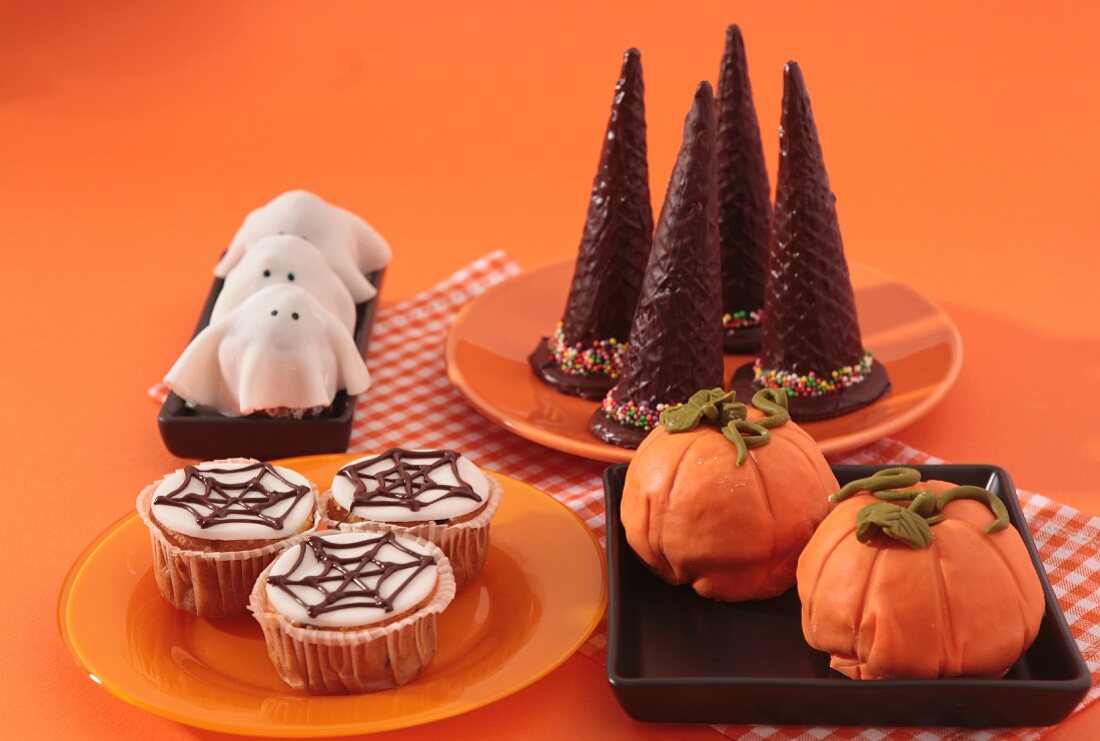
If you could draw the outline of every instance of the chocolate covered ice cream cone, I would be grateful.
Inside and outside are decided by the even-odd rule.
[[[624,359],[622,376],[590,420],[589,429],[603,441],[634,449],[657,423],[658,414],[665,405],[685,402],[697,389],[721,386],[723,371],[721,336],[721,269],[718,238],[715,106],[710,84],[700,83],[685,123],[683,143],[666,192],[631,332],[631,342]]]
[[[749,77],[743,39],[738,26],[732,25],[727,29],[726,44],[719,75],[717,105],[718,130],[717,137],[719,219],[722,268],[723,338],[725,352],[755,354],[759,349],[766,265],[772,228],[770,189]]]
[[[589,399],[602,399],[620,375],[622,357],[629,335],[651,245],[653,221],[648,180],[644,91],[640,53],[634,48],[625,53],[621,75],[616,88],[596,176],[593,183],[586,222],[564,315],[552,337],[542,338],[528,361],[539,378],[559,391]]]
[[[852,288],[832,193],[804,80],[796,62],[786,65],[774,231],[766,285],[761,350],[755,363],[740,367],[733,376],[732,385],[740,398],[749,398],[761,387],[783,388],[788,393],[790,417],[800,422],[835,417],[872,403],[890,388],[886,369],[863,347]]]

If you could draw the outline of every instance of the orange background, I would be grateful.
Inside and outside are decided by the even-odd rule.
[[[6,623],[0,643],[0,708],[12,737],[211,738],[128,707],[93,685],[70,663],[55,632],[54,603],[63,574],[85,544],[132,505],[134,491],[177,464],[160,443],[146,387],[166,370],[187,340],[210,282],[210,269],[245,212],[288,187],[306,187],[365,215],[390,239],[398,256],[387,278],[386,299],[408,296],[493,248],[503,248],[526,266],[574,252],[621,51],[632,44],[644,52],[653,196],[661,199],[695,81],[715,77],[726,23],[737,20],[744,29],[770,171],[774,177],[782,62],[801,61],[814,102],[850,258],[893,273],[940,301],[961,328],[967,355],[961,377],[940,407],[898,437],[951,461],[1001,463],[1024,486],[1100,514],[1094,474],[1100,461],[1100,436],[1090,417],[1100,403],[1100,301],[1096,285],[1100,264],[1100,117],[1094,68],[1100,14],[1092,4],[1043,3],[1026,10],[990,3],[764,3],[161,3],[89,2],[0,4],[0,240],[4,270],[0,478],[9,506],[65,515],[46,529],[10,532],[0,576]],[[578,656],[538,684],[489,708],[393,737],[524,731],[550,737],[571,726],[592,736],[661,737],[674,730],[633,723],[618,709],[597,665]],[[1060,730],[1062,739],[1100,734],[1100,710],[1094,709]],[[707,728],[676,728],[676,735],[713,735]]]

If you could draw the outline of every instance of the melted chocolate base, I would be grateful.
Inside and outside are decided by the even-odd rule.
[[[602,409],[597,409],[590,418],[588,426],[589,431],[597,438],[606,443],[629,449],[636,449],[650,432],[636,427],[624,425],[607,417]]]
[[[739,328],[734,332],[723,330],[723,349],[725,354],[743,354],[756,355],[760,348],[761,330],[760,326]]]
[[[836,392],[819,396],[793,396],[788,399],[791,418],[796,422],[809,422],[837,417],[869,405],[881,397],[890,390],[891,386],[887,371],[881,363],[875,362],[872,366],[871,371],[864,381]],[[731,379],[731,385],[739,400],[748,400],[761,387],[754,381],[753,362],[738,367]]]
[[[610,389],[616,384],[616,381],[603,374],[583,376],[567,374],[562,371],[553,357],[548,347],[548,338],[544,337],[527,359],[536,376],[545,383],[560,392],[589,400],[602,400]]]

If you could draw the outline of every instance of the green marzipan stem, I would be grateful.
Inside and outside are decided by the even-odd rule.
[[[896,487],[912,486],[920,481],[920,473],[912,468],[896,467],[879,470],[873,476],[851,482],[829,497],[834,502],[842,501],[860,492],[868,492],[882,501],[867,505],[857,512],[855,537],[862,542],[867,542],[879,533],[917,549],[930,547],[934,537],[931,526],[943,521],[946,515],[940,514],[949,502],[961,499],[978,501],[986,505],[996,517],[986,529],[986,533],[993,533],[1009,526],[1009,517],[1004,503],[990,491],[976,486],[956,486],[937,494],[930,490],[897,491]],[[893,502],[910,501],[907,507]]]
[[[770,441],[770,430],[784,425],[790,421],[787,396],[782,390],[767,388],[756,392],[751,401],[752,405],[767,416],[754,422],[747,421],[747,408],[745,404],[736,402],[736,392],[715,388],[699,391],[692,395],[686,403],[668,407],[661,412],[660,421],[669,433],[679,433],[693,430],[704,421],[719,428],[725,438],[737,447],[736,465],[741,466],[746,461],[749,449],[765,445]]]

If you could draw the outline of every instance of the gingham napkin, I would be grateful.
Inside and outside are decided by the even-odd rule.
[[[478,464],[522,480],[554,496],[575,511],[603,540],[605,536],[601,474],[606,464],[584,460],[538,446],[504,431],[473,411],[447,380],[443,349],[450,322],[458,309],[485,289],[518,272],[520,267],[499,250],[478,260],[416,297],[381,309],[375,320],[369,360],[373,383],[369,392],[359,398],[349,451],[375,451],[393,446],[457,449],[469,453]],[[1093,686],[1076,713],[1100,695],[1100,604],[1097,599],[1100,583],[1100,520],[1036,494],[1018,492],[1046,570],[1093,677]],[[1030,738],[1040,736],[1040,729],[970,730],[903,728],[818,728],[751,726],[714,726],[715,730],[731,738],[770,739],[904,739],[971,738]],[[943,461],[892,439],[885,439],[832,460],[836,463],[939,463]],[[602,622],[580,652],[601,664],[605,661],[606,629]],[[149,390],[153,397],[162,401],[167,391],[161,383]],[[435,410],[427,414],[409,415],[407,409]]]

